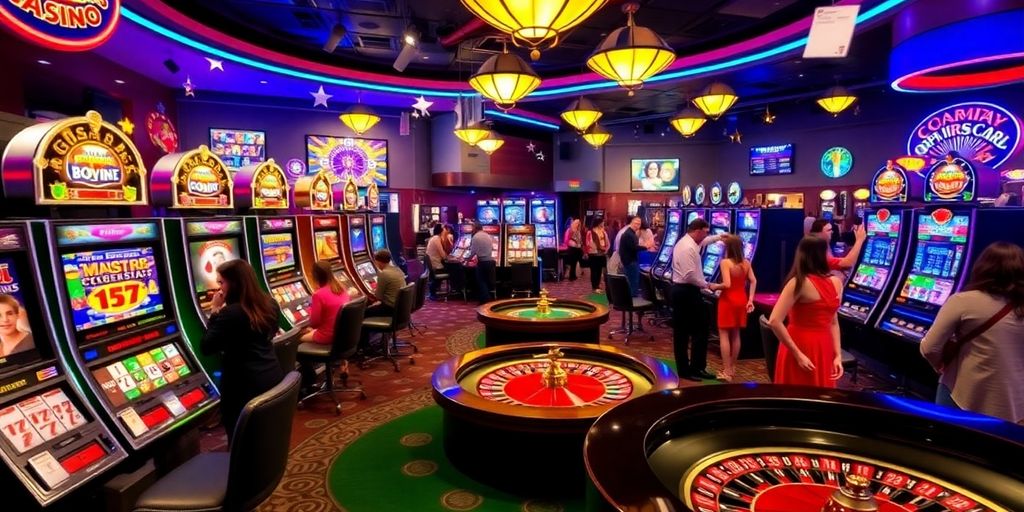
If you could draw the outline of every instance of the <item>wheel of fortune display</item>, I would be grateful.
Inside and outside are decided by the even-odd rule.
[[[607,306],[589,301],[579,300],[548,298],[547,290],[542,290],[539,298],[521,298],[496,301],[480,306],[477,310],[477,319],[485,325],[486,347],[518,342],[558,340],[574,342],[598,343],[600,339],[600,326],[609,319],[609,310]]]
[[[451,462],[463,472],[482,482],[506,490],[548,495],[582,495],[585,480],[582,462],[583,438],[594,419],[614,406],[639,396],[677,387],[679,379],[666,364],[653,358],[595,344],[553,343],[518,343],[476,350],[450,359],[438,367],[432,378],[434,400],[444,409],[444,448]]]
[[[606,505],[622,511],[771,512],[1024,512],[1024,428],[1001,420],[890,395],[804,387],[749,384],[695,387],[636,398],[599,417],[586,437],[585,457],[587,472]]]

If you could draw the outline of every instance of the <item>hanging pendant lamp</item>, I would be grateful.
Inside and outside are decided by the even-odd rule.
[[[358,135],[362,135],[370,129],[380,121],[380,117],[370,108],[360,103],[356,103],[345,112],[339,115],[339,119],[348,127]]]
[[[486,138],[490,134],[489,130],[477,124],[474,124],[469,126],[457,128],[454,131],[455,136],[464,142],[471,146],[475,146],[480,141]]]
[[[491,57],[485,61],[474,75],[470,78],[469,83],[475,90],[485,97],[493,101],[497,107],[505,111],[512,109],[519,100],[525,97],[539,86],[541,82],[539,75],[524,61],[516,55],[508,53],[506,47],[502,53]]]
[[[588,98],[582,96],[575,100],[561,113],[561,117],[567,123],[581,133],[584,132],[601,118],[603,114]]]
[[[594,124],[590,129],[585,132],[582,136],[584,140],[596,149],[598,149],[608,142],[612,138],[612,134],[598,124]]]
[[[548,49],[556,46],[564,33],[581,23],[603,6],[608,0],[553,0],[533,1],[511,0],[462,0],[462,4],[475,15],[485,22],[505,33],[510,35],[514,44],[531,49],[531,60],[539,59],[541,49]]]
[[[674,116],[670,121],[670,125],[678,131],[683,137],[688,138],[694,136],[697,131],[706,123],[707,119],[703,113],[691,107],[686,107]]]
[[[492,131],[489,131],[487,137],[477,142],[476,146],[485,152],[489,155],[493,154],[496,151],[503,145],[505,141]]]
[[[643,82],[660,72],[672,63],[676,57],[675,51],[654,31],[634,24],[633,16],[639,8],[639,3],[629,2],[623,6],[623,10],[628,16],[627,25],[615,30],[604,39],[587,60],[587,66],[593,71],[608,79],[615,81],[622,87],[628,90],[630,96],[642,86]]]
[[[719,82],[714,82],[706,87],[693,101],[696,106],[709,117],[715,120],[719,119],[723,114],[737,102],[738,97],[733,89],[726,84]]]
[[[839,86],[835,86],[828,89],[817,101],[820,106],[835,117],[848,108],[857,100],[857,97],[844,87]]]

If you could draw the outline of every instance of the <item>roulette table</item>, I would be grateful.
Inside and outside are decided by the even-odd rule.
[[[639,396],[677,387],[678,379],[666,364],[650,357],[599,344],[561,343],[516,343],[473,351],[450,359],[437,368],[432,376],[433,398],[444,409],[444,445],[447,456],[458,469],[476,479],[502,489],[554,495],[581,495],[586,488],[581,449],[584,437],[596,417],[617,405]]]
[[[585,465],[596,492],[589,497],[621,511],[768,512],[841,512],[845,511],[914,512],[1010,512],[1024,509],[1024,428],[1000,420],[890,395],[800,387],[749,384],[690,388],[640,397],[613,409],[598,419],[586,437]]]
[[[609,319],[609,310],[607,306],[583,300],[555,299],[547,299],[546,292],[542,291],[540,298],[521,298],[496,301],[480,306],[477,310],[477,319],[485,325],[486,343],[488,347],[503,344],[530,341],[545,341],[555,339],[574,342],[598,343],[600,338],[600,326]]]

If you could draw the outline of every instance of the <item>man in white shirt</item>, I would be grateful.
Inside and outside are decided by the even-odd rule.
[[[671,295],[673,330],[673,344],[678,373],[681,378],[693,381],[716,378],[706,370],[706,360],[711,312],[702,298],[701,291],[709,286],[704,277],[702,269],[701,247],[720,241],[721,236],[708,236],[709,226],[706,220],[698,218],[692,221],[687,227],[687,232],[676,244],[673,249],[672,268],[672,290]],[[689,344],[690,353],[686,352]]]
[[[428,240],[426,248],[426,254],[428,258],[428,262],[434,271],[430,275],[443,274],[445,270],[444,263],[447,257],[445,253],[441,238],[443,235],[443,226],[440,224],[436,224],[433,229],[433,236]],[[440,282],[434,278],[430,283],[430,299],[437,300],[437,294]]]

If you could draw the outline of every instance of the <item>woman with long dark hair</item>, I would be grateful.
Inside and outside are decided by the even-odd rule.
[[[724,369],[716,377],[721,380],[730,381],[734,378],[741,343],[740,332],[747,324],[747,315],[754,310],[753,302],[757,280],[749,260],[745,258],[742,239],[735,235],[727,235],[723,238],[726,256],[720,263],[720,273],[723,282],[710,285],[711,290],[723,290],[718,302],[717,319],[719,334],[719,342]]]
[[[337,313],[349,300],[347,291],[338,279],[334,276],[329,262],[321,260],[314,265],[312,272],[312,278],[318,289],[312,294],[309,326],[309,330],[302,335],[301,341],[305,343],[332,344],[334,337],[334,327]]]
[[[831,276],[827,259],[828,243],[820,238],[809,236],[800,241],[791,273],[771,314],[770,321],[771,328],[781,342],[776,359],[774,382],[778,384],[793,384],[834,387],[843,373],[840,344],[840,334],[837,316],[843,284],[838,277]],[[788,325],[783,322],[788,316]]]
[[[951,296],[942,307],[920,346],[921,353],[941,375],[936,402],[943,405],[965,409],[1024,424],[1024,250],[1019,246],[1004,242],[996,242],[985,248],[974,265],[965,291]]]
[[[240,412],[248,401],[270,389],[281,381],[283,374],[272,344],[272,339],[278,329],[279,307],[269,295],[260,288],[255,273],[249,263],[243,259],[234,259],[221,264],[217,269],[217,282],[221,289],[214,296],[207,331],[200,343],[201,352],[207,355],[222,354],[222,373],[220,387],[222,421],[230,441]]]

